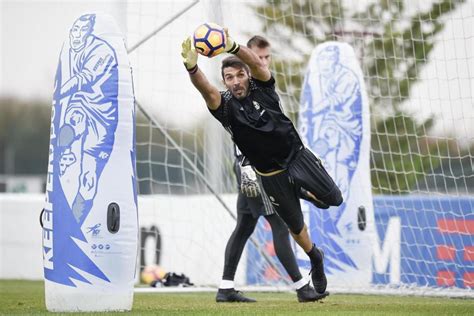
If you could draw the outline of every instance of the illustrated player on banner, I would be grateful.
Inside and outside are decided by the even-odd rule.
[[[349,196],[349,186],[359,159],[359,149],[362,136],[362,122],[356,117],[361,114],[362,100],[359,81],[355,73],[340,62],[340,54],[338,46],[328,46],[320,52],[315,60],[317,65],[315,65],[320,72],[318,80],[320,87],[320,94],[304,96],[312,103],[313,121],[320,123],[314,128],[313,146],[323,159],[328,170],[333,170],[336,182],[347,200]],[[305,87],[305,94],[311,94],[311,88]],[[341,214],[333,214],[335,218],[339,218]],[[343,206],[338,211],[343,213]],[[305,81],[305,85],[310,84]]]
[[[300,188],[303,187],[325,206],[342,204],[343,199],[339,189],[323,167],[320,160],[309,150],[305,148],[293,124],[282,112],[279,97],[275,90],[275,80],[267,67],[253,51],[236,43],[226,32],[224,51],[235,55],[225,58],[222,62],[221,75],[228,90],[221,92],[209,82],[197,64],[197,54],[191,37],[185,39],[182,45],[182,55],[185,66],[189,73],[190,80],[203,97],[211,114],[218,120],[231,135],[234,142],[249,161],[261,178],[262,185],[274,209],[287,225],[294,239],[307,254],[311,263],[311,279],[320,299],[328,295],[326,291],[327,283],[323,261],[324,253],[314,245],[306,227],[299,200]]]
[[[254,302],[255,300],[246,297],[234,289],[234,276],[245,245],[257,225],[259,216],[264,216],[271,228],[275,253],[293,282],[294,287],[297,293],[298,301],[303,302],[313,301],[319,298],[313,287],[308,284],[308,280],[301,275],[296,259],[290,244],[288,228],[279,216],[275,213],[271,204],[264,191],[260,189],[256,174],[249,162],[234,144],[235,160],[234,167],[239,189],[237,203],[237,221],[235,229],[227,242],[223,275],[216,298],[216,302]],[[270,43],[264,38],[260,36],[254,36],[248,41],[247,46],[254,51],[267,68],[271,62],[271,50]]]
[[[60,101],[65,110],[59,133],[59,146],[61,147],[60,172],[64,189],[71,202],[73,213],[78,223],[82,223],[90,210],[97,191],[97,183],[104,167],[107,162],[114,143],[114,133],[117,125],[118,113],[116,97],[118,93],[118,78],[117,59],[114,51],[108,43],[92,34],[95,23],[95,14],[86,14],[77,19],[71,28],[70,33],[69,65],[61,65]],[[71,182],[79,184],[78,188],[71,188]],[[72,182],[71,178],[80,178]]]

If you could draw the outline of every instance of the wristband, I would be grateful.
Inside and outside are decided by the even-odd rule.
[[[188,72],[190,75],[196,73],[198,69],[198,65],[196,64],[195,66],[190,69],[188,69],[186,68]]]
[[[240,45],[236,42],[235,41],[232,47],[228,52],[229,53],[233,54],[237,54],[240,48]]]

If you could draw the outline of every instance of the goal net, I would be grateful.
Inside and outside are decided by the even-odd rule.
[[[137,105],[137,166],[140,200],[141,251],[140,268],[157,263],[166,271],[186,274],[198,286],[216,286],[221,279],[225,246],[235,224],[236,182],[232,169],[233,155],[231,140],[217,121],[209,114],[201,97],[188,79],[180,57],[180,42],[201,23],[211,21],[227,26],[238,43],[244,43],[254,34],[264,35],[272,43],[273,62],[271,66],[286,114],[299,126],[306,71],[312,51],[319,44],[329,41],[349,44],[355,53],[362,74],[370,110],[370,171],[371,185],[373,220],[360,217],[354,222],[356,226],[365,220],[373,227],[376,236],[368,269],[369,277],[360,284],[339,280],[337,290],[354,291],[389,290],[393,292],[471,296],[474,285],[474,220],[473,209],[474,175],[473,171],[474,117],[472,89],[473,71],[473,3],[468,1],[414,1],[356,0],[246,1],[209,0],[205,1],[173,2],[129,1],[126,14],[129,46],[151,36],[130,53],[134,76]],[[290,281],[275,257],[265,219],[261,220],[241,260],[236,279],[238,285],[286,287]],[[213,84],[224,90],[219,76],[220,57],[209,59],[200,56],[199,65]],[[333,250],[348,242],[358,242],[340,228]],[[342,255],[335,250],[333,269],[326,267],[329,274],[344,268],[336,262]],[[313,238],[323,234],[320,228],[310,225]],[[303,273],[309,271],[307,262],[299,260]]]

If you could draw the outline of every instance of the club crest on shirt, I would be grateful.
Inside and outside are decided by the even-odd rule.
[[[257,112],[259,112],[259,116],[261,117],[265,112],[265,109],[256,101],[252,101],[253,105]]]

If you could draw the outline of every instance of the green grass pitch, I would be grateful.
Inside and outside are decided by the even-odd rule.
[[[218,315],[374,315],[474,315],[474,299],[461,299],[418,297],[363,295],[332,295],[320,302],[312,303],[297,303],[295,294],[289,293],[245,293],[257,299],[258,303],[248,304],[238,304],[234,303],[218,304],[214,301],[215,293],[150,294],[140,294],[135,294],[133,309],[131,313],[106,313],[112,315]],[[43,282],[8,280],[0,280],[0,315],[35,315],[48,314],[44,302],[44,289]],[[84,313],[84,315],[97,315],[102,313]],[[82,315],[82,313],[76,313],[72,315]]]

